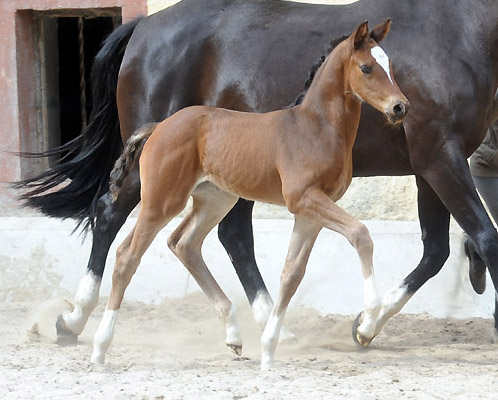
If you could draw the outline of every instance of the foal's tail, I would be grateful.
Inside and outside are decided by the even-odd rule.
[[[110,174],[110,194],[113,202],[116,200],[122,188],[122,184],[130,169],[135,163],[141,152],[147,140],[155,130],[157,123],[151,123],[140,128],[129,138],[121,155],[116,161],[113,169]]]
[[[75,218],[78,222],[76,229],[82,224],[84,230],[94,227],[98,199],[108,190],[109,174],[115,161],[121,152],[122,146],[116,101],[118,73],[128,42],[141,17],[120,26],[109,35],[94,60],[91,73],[91,81],[93,92],[93,108],[86,128],[73,140],[65,144],[42,153],[20,154],[26,157],[41,157],[58,156],[61,160],[49,169],[37,176],[14,183],[14,187],[26,190],[19,196],[25,205],[37,209],[48,216],[62,218]]]

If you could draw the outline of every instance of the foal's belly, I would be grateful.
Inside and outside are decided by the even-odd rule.
[[[202,177],[195,185],[193,193],[195,195],[196,190],[199,190],[201,183],[208,182],[215,186],[220,190],[248,200],[258,201],[281,206],[286,206],[282,193],[282,189],[280,180],[265,180],[264,177],[259,177],[258,181],[244,179],[236,180],[224,178],[209,174]]]

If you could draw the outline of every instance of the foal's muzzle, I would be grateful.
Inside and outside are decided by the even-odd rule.
[[[388,117],[391,122],[396,123],[400,121],[405,117],[407,113],[409,108],[409,103],[407,102],[403,102],[399,101],[394,103],[389,109],[386,113]]]

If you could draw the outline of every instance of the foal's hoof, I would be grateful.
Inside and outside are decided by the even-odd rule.
[[[363,320],[363,312],[360,312],[354,321],[352,327],[352,336],[354,341],[363,348],[366,348],[370,343],[373,339],[373,336],[372,338],[368,338],[363,335],[358,331],[358,327],[362,324]]]
[[[61,346],[72,346],[77,344],[78,340],[78,335],[77,335],[71,331],[66,327],[65,322],[61,313],[57,318],[56,324],[56,328],[57,336],[56,343]]]
[[[228,344],[226,344],[229,349],[238,356],[241,356],[242,352],[242,345],[230,344],[226,343]]]

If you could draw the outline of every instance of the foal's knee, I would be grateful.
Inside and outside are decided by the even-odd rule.
[[[351,230],[349,236],[349,240],[352,245],[357,251],[361,253],[365,252],[369,253],[373,253],[373,242],[370,235],[367,227],[361,222],[357,221],[355,225],[351,227]]]
[[[123,258],[126,251],[129,246],[128,247],[125,243],[121,243],[118,247],[116,251],[116,261]]]

